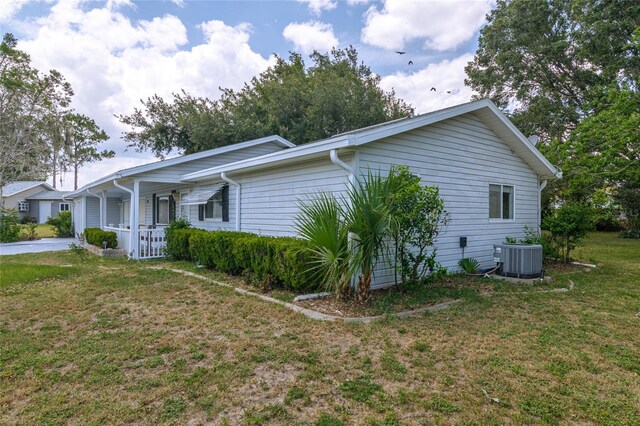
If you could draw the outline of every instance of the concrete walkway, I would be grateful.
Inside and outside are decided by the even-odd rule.
[[[31,241],[23,241],[11,243],[0,243],[0,255],[11,255],[29,253],[35,253],[53,251],[61,251],[68,250],[70,242],[78,243],[77,238],[43,238],[43,239]]]

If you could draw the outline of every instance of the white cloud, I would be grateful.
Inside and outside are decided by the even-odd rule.
[[[371,1],[369,0],[347,0],[347,4],[350,6],[365,4],[369,3]]]
[[[0,3],[0,23],[5,22],[9,22],[13,17],[24,5],[28,3],[29,0],[2,0]]]
[[[130,114],[140,101],[156,94],[166,98],[183,88],[196,96],[219,97],[219,87],[241,88],[243,83],[273,64],[273,58],[266,58],[253,51],[249,44],[251,27],[247,24],[232,26],[216,20],[204,22],[198,26],[205,40],[186,50],[184,46],[188,43],[187,30],[181,20],[170,14],[148,20],[133,20],[118,12],[117,7],[127,4],[126,0],[118,0],[86,11],[86,3],[62,0],[51,8],[49,14],[35,21],[32,26],[33,32],[19,43],[19,48],[31,54],[33,66],[41,70],[57,69],[67,78],[75,92],[73,106],[77,111],[91,116],[112,138],[104,147],[116,150],[116,158],[96,165],[89,165],[81,171],[80,185],[99,176],[105,168],[117,169],[152,160],[151,155],[126,152],[120,136],[124,129],[113,114]]]
[[[470,101],[473,91],[463,83],[466,76],[464,69],[467,63],[474,58],[470,52],[454,59],[431,64],[415,73],[405,73],[401,72],[381,78],[381,86],[387,91],[394,89],[397,95],[413,105],[418,113],[424,113]],[[432,88],[437,89],[432,92]]]
[[[371,6],[365,14],[365,26],[362,31],[361,38],[363,42],[386,49],[402,49],[406,43],[415,40],[424,40],[424,48],[440,51],[453,49],[472,38],[485,21],[485,15],[490,11],[494,0],[424,0],[420,1],[394,0],[386,0],[383,7],[380,11],[377,6]]]
[[[296,49],[302,53],[310,53],[316,50],[326,52],[339,45],[339,41],[334,34],[332,25],[316,21],[301,23],[290,23],[283,31],[283,36],[288,40],[294,43]]]
[[[298,2],[307,3],[309,7],[315,15],[320,15],[323,10],[331,10],[337,8],[337,3],[332,0],[298,0]]]

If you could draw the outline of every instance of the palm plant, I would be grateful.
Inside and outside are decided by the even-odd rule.
[[[383,253],[387,246],[391,222],[391,215],[389,203],[390,180],[369,171],[366,179],[358,181],[350,187],[348,193],[349,199],[345,207],[345,213],[348,229],[351,233],[353,244],[353,252],[354,262],[358,265],[360,272],[356,294],[357,299],[361,302],[367,302],[370,297],[370,287],[373,274],[377,261]]]
[[[338,200],[330,193],[321,193],[316,197],[300,203],[300,211],[295,220],[295,227],[301,237],[309,241],[309,249],[314,260],[311,269],[323,284],[326,290],[334,292],[338,297],[345,298],[349,295],[351,278],[356,270],[356,264],[349,248],[349,231],[343,216],[343,211]]]

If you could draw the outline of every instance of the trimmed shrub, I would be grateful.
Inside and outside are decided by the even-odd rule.
[[[249,283],[264,288],[277,287],[299,290],[317,287],[311,273],[307,272],[312,261],[305,241],[297,238],[260,236],[255,234],[230,231],[207,231],[189,228],[173,230],[167,237],[167,250],[175,260],[193,261],[208,268],[232,275],[241,276]]]
[[[72,220],[72,216],[70,211],[64,211],[59,213],[57,217],[53,218],[50,218],[45,222],[54,228],[54,232],[57,238],[69,238],[74,236],[74,233]]]
[[[84,232],[85,236],[86,242],[92,245],[96,246],[100,248],[104,248],[104,242],[106,242],[106,247],[114,249],[118,247],[117,234],[112,231],[105,231],[99,228],[85,228]]]
[[[14,242],[19,240],[20,236],[21,228],[19,224],[18,212],[14,209],[2,209],[0,212],[0,242]]]

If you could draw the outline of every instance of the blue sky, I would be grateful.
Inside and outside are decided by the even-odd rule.
[[[325,52],[334,47],[355,46],[365,64],[382,77],[381,84],[387,90],[393,89],[421,113],[468,101],[473,93],[464,84],[464,66],[472,57],[484,18],[494,5],[494,0],[328,0],[250,1],[177,0],[151,1],[114,0],[102,1],[64,0],[0,0],[0,33],[11,32],[20,40],[20,48],[31,54],[33,65],[42,70],[57,69],[69,80],[75,91],[73,108],[94,118],[111,136],[105,147],[116,150],[116,158],[87,166],[80,176],[81,184],[103,174],[149,161],[153,158],[147,153],[129,151],[120,139],[123,128],[113,114],[129,114],[140,100],[156,94],[169,98],[172,92],[184,89],[195,95],[218,98],[218,87],[237,88],[273,63],[274,54],[287,58],[289,51],[301,52],[305,57],[315,49]],[[67,178],[62,187],[69,188],[72,179]],[[407,51],[405,55],[397,55],[396,50]]]

